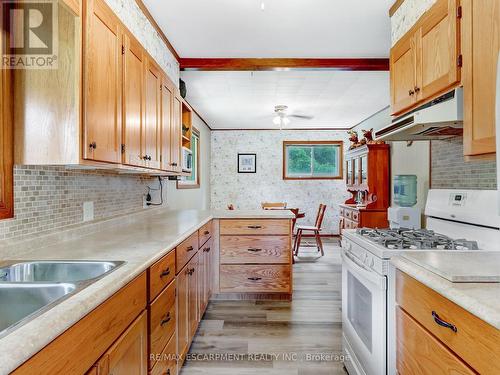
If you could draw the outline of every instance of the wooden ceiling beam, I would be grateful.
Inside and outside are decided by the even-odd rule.
[[[179,62],[181,70],[218,71],[255,71],[278,70],[301,70],[317,69],[332,70],[355,71],[389,71],[389,59],[383,58],[181,58]]]

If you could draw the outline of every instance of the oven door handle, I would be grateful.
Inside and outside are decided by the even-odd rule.
[[[360,278],[367,280],[378,287],[379,289],[383,290],[387,290],[387,284],[386,277],[381,275],[370,269],[365,266],[365,265],[358,261],[352,256],[349,253],[343,252],[342,255],[343,262],[347,265],[349,270],[353,273]]]

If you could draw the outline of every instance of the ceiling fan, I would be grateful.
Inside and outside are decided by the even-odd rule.
[[[306,120],[310,120],[314,118],[314,116],[295,114],[287,115],[288,106],[284,105],[276,105],[274,111],[276,115],[273,119],[273,123],[280,126],[280,130],[285,126],[289,124],[290,122],[290,117],[302,119]]]

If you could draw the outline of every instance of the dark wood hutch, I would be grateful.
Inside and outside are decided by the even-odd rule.
[[[340,205],[340,233],[345,229],[354,229],[360,227],[385,228],[389,226],[387,216],[387,210],[390,204],[390,149],[388,144],[367,144],[348,151],[345,156],[346,184],[351,197],[345,201],[345,203]]]

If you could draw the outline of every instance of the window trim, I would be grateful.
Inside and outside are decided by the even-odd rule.
[[[201,136],[199,130],[193,126],[192,128],[192,132],[196,137],[197,135],[198,140],[196,148],[196,161],[197,171],[196,182],[194,183],[189,182],[185,181],[177,181],[177,189],[199,189],[201,186],[200,177],[201,173],[200,162],[200,150]]]
[[[329,141],[317,141],[283,141],[282,170],[282,176],[283,180],[344,180],[343,171],[343,143],[345,142],[339,140]],[[318,176],[304,177],[288,177],[286,171],[286,150],[287,146],[292,145],[302,145],[306,146],[319,145],[339,145],[339,172],[338,176],[332,177],[322,177]]]

